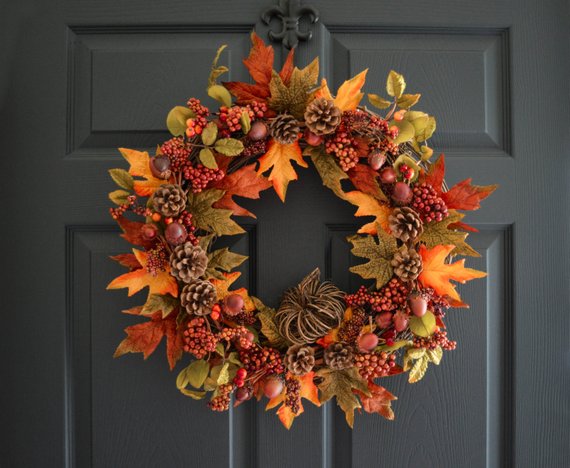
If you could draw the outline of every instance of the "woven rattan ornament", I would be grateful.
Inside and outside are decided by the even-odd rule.
[[[293,345],[288,349],[284,360],[288,370],[293,374],[300,376],[309,373],[313,368],[315,364],[315,350],[309,346],[300,344],[298,345]]]
[[[319,338],[327,334],[329,330],[338,326],[342,319],[345,308],[343,300],[344,293],[331,283],[327,282],[320,283],[320,270],[317,268],[305,278],[301,282],[297,287],[289,289],[285,294],[275,317],[281,334],[294,344],[304,344],[313,343]]]
[[[169,184],[164,184],[157,189],[153,196],[153,206],[156,211],[166,217],[174,217],[181,213],[185,208],[187,201],[187,197],[185,192],[179,185]]]
[[[395,237],[405,243],[407,243],[416,239],[423,233],[423,223],[418,213],[410,207],[401,207],[400,208],[396,208],[388,218],[390,230]]]
[[[187,242],[182,245],[176,247],[173,251],[170,258],[171,272],[174,277],[185,283],[189,283],[198,278],[204,275],[208,264],[208,258],[206,252],[199,246],[194,246],[191,242]]]
[[[391,263],[394,270],[394,273],[404,281],[412,281],[416,279],[422,271],[422,261],[420,256],[416,250],[408,248],[404,246],[395,253]]]
[[[324,353],[324,361],[327,366],[334,370],[342,370],[348,368],[353,367],[354,363],[354,353],[352,347],[343,343],[334,343],[327,347]]]
[[[204,280],[195,280],[183,288],[180,294],[181,305],[185,308],[188,314],[202,316],[210,314],[212,310],[212,307],[216,301],[216,291],[214,286],[210,281]]]
[[[323,98],[317,98],[308,106],[304,115],[305,123],[310,131],[317,135],[324,135],[332,133],[338,126],[340,124],[342,115],[340,109],[334,105],[334,101]]]
[[[295,118],[288,114],[280,114],[271,121],[269,130],[272,137],[278,142],[285,145],[294,143],[297,140],[300,130],[299,124]]]

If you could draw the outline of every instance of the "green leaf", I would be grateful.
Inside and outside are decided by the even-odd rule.
[[[200,150],[199,157],[200,160],[203,165],[211,169],[216,169],[219,167],[218,166],[213,153],[209,148],[204,148]]]
[[[415,129],[413,125],[409,122],[405,120],[399,121],[391,121],[390,124],[398,127],[399,131],[397,137],[392,141],[396,144],[399,144],[410,141],[414,138],[415,134]]]
[[[409,328],[416,336],[425,337],[431,336],[435,332],[436,326],[436,320],[435,316],[431,311],[427,311],[422,317],[412,316],[409,321]]]
[[[393,274],[393,270],[390,262],[397,247],[396,239],[388,234],[378,225],[377,233],[378,239],[377,244],[373,236],[368,235],[364,236],[354,235],[347,238],[353,245],[352,254],[359,257],[367,258],[369,262],[351,267],[350,271],[359,275],[365,279],[376,279],[376,288],[380,288],[389,281]]]
[[[414,127],[416,141],[420,142],[424,141],[431,137],[434,132],[436,128],[436,123],[435,118],[423,112],[417,111],[408,111],[404,116],[404,121],[411,123]]]
[[[225,278],[218,270],[229,272],[244,262],[249,257],[232,252],[227,247],[213,251],[208,254],[208,267],[205,275],[208,276],[223,280]]]
[[[280,334],[278,327],[275,321],[275,310],[265,305],[257,298],[252,296],[251,298],[257,310],[257,317],[261,323],[261,332],[267,339],[271,346],[277,349],[283,349],[288,347],[292,344],[290,341]]]
[[[313,147],[307,146],[303,152],[303,155],[310,156],[315,167],[320,176],[324,186],[328,187],[330,189],[338,196],[342,198],[344,195],[341,184],[341,180],[348,179],[348,175],[337,164],[334,157],[326,153],[322,147]]]
[[[422,379],[427,371],[429,360],[426,355],[416,361],[412,367],[409,373],[408,382],[411,383],[415,383]]]
[[[422,142],[429,139],[432,136],[436,129],[436,121],[433,116],[429,116],[425,125],[421,131],[416,131],[416,138],[418,142]]]
[[[215,149],[217,152],[227,156],[236,156],[242,153],[244,149],[243,143],[239,140],[231,138],[222,138],[215,143]]]
[[[221,85],[215,84],[208,87],[207,92],[209,96],[219,102],[224,106],[231,107],[232,103],[231,93],[224,87]]]
[[[463,219],[465,215],[454,210],[449,210],[449,216],[439,222],[431,222],[424,225],[423,233],[419,236],[418,241],[423,243],[430,249],[440,245],[455,245],[455,249],[452,251],[453,255],[462,255],[467,256],[480,257],[480,254],[471,247],[466,241],[469,233],[451,229],[449,229],[449,225],[459,222]]]
[[[388,76],[386,86],[386,90],[389,96],[400,98],[405,90],[406,84],[403,76],[391,69]]]
[[[421,94],[404,94],[399,98],[397,100],[397,104],[400,108],[404,109],[408,109],[415,105],[419,100],[421,96]]]
[[[117,168],[115,169],[109,169],[109,173],[114,182],[120,187],[127,190],[132,191],[134,187],[134,179],[126,170]]]
[[[216,353],[223,357],[224,355],[225,357],[225,348],[223,343],[219,342],[218,342],[215,349]]]
[[[199,245],[204,251],[208,251],[209,247],[215,236],[214,234],[206,234],[208,235],[200,236],[199,241]]]
[[[214,208],[211,206],[225,194],[224,190],[210,189],[196,194],[192,192],[188,193],[188,209],[193,215],[193,221],[196,227],[219,236],[240,234],[245,232],[236,222],[231,219],[232,210]]]
[[[195,115],[193,111],[186,107],[180,106],[175,106],[169,113],[166,120],[167,127],[171,134],[175,136],[180,136],[184,135],[187,127],[186,122],[189,119],[195,117]]]
[[[174,298],[169,295],[154,294],[150,294],[147,301],[143,307],[141,314],[144,315],[151,315],[158,311],[162,311],[162,317],[164,318],[168,316],[178,305],[178,299]]]
[[[228,383],[230,379],[228,368],[229,368],[229,362],[225,362],[222,366],[219,373],[217,378],[216,381],[218,385],[223,385]]]
[[[128,198],[130,195],[130,193],[124,190],[116,190],[108,194],[110,200],[114,203],[118,205],[123,205],[128,203]]]
[[[435,365],[439,365],[441,361],[443,355],[443,351],[440,345],[434,349],[430,349],[426,350],[426,356],[428,357],[429,361],[435,364]]]
[[[242,129],[243,133],[246,134],[250,131],[251,127],[251,119],[249,113],[250,112],[245,111],[241,113],[240,122]]]
[[[225,66],[218,66],[218,62],[220,58],[222,52],[228,47],[225,43],[224,45],[220,46],[217,51],[212,63],[211,70],[208,81],[208,87],[212,87],[216,84],[217,78],[228,71],[228,68]]]
[[[392,103],[393,102],[387,100],[376,94],[368,94],[368,98],[370,103],[375,107],[381,109],[387,109]]]
[[[203,144],[209,146],[213,145],[216,139],[218,132],[218,128],[215,122],[209,122],[204,129],[201,135],[202,140]]]
[[[240,360],[237,352],[231,352],[228,356],[228,362],[229,362],[239,367],[242,367],[243,364],[242,363]]]
[[[200,400],[204,398],[206,396],[206,392],[204,391],[197,391],[184,388],[180,389],[181,393],[196,400]]]
[[[201,360],[197,360],[190,364],[186,369],[186,376],[189,384],[196,388],[200,388],[203,384],[208,375],[210,368],[209,363],[202,359]]]

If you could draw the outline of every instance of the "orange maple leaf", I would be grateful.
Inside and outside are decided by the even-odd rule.
[[[141,268],[141,266],[134,254],[128,253],[130,254],[121,254],[113,256],[110,256],[111,259],[117,262],[121,265],[131,270],[135,270]]]
[[[303,158],[302,151],[299,145],[298,141],[290,144],[284,145],[272,139],[269,144],[269,148],[265,155],[259,158],[259,168],[257,172],[259,175],[271,169],[268,180],[272,182],[275,192],[284,203],[288,185],[290,181],[299,179],[290,161],[293,160],[301,167],[307,168],[308,164]]]
[[[166,182],[165,180],[159,179],[153,176],[149,166],[150,160],[148,152],[142,152],[125,148],[118,148],[122,155],[130,164],[129,175],[143,177],[145,180],[134,180],[134,190],[137,195],[142,196],[152,196],[158,187]]]
[[[237,98],[237,102],[241,104],[246,104],[252,101],[265,102],[270,96],[269,84],[272,78],[272,74],[274,59],[274,48],[270,45],[266,46],[263,40],[253,31],[251,35],[252,47],[249,55],[243,62],[256,84],[240,82],[224,82],[223,85]],[[291,49],[279,74],[284,83],[288,85],[293,69],[293,64],[294,50]]]
[[[358,390],[353,391],[359,395],[361,401],[363,410],[368,413],[376,413],[389,420],[393,420],[395,416],[390,403],[398,398],[383,387],[375,384],[369,380],[368,387],[371,395],[369,396]]]
[[[279,419],[286,429],[290,429],[295,418],[304,412],[304,408],[301,399],[307,399],[317,406],[322,405],[318,397],[318,389],[313,381],[315,372],[310,372],[302,376],[296,376],[290,373],[287,374],[287,378],[299,381],[300,385],[300,392],[299,411],[295,414],[290,407],[284,404],[286,393],[285,388],[282,393],[269,401],[266,407],[266,411],[275,407],[282,403],[283,403],[277,412]]]
[[[339,88],[336,96],[334,99],[334,105],[343,111],[355,110],[359,104],[364,94],[360,91],[365,82],[368,69],[366,69],[350,79],[345,81]],[[326,80],[323,78],[321,83],[321,87],[315,92],[315,97],[322,97],[328,99],[333,99]]]
[[[143,353],[144,359],[147,359],[155,350],[165,335],[166,337],[167,358],[171,371],[176,363],[182,357],[183,343],[182,329],[177,327],[176,314],[171,314],[165,318],[162,318],[162,312],[158,311],[151,315],[149,321],[124,328],[127,336],[119,345],[114,354],[115,359],[127,353]],[[141,306],[123,312],[135,315],[140,315],[143,307]]]
[[[174,297],[178,297],[178,286],[175,278],[170,273],[170,267],[168,264],[165,271],[158,271],[156,275],[153,275],[147,271],[148,253],[136,249],[132,249],[136,259],[140,264],[142,268],[123,274],[112,281],[107,287],[107,289],[113,289],[128,288],[128,296],[132,296],[145,287],[149,287],[149,294],[169,294]]]
[[[373,216],[375,219],[371,222],[366,224],[359,229],[357,233],[373,234],[377,234],[377,222],[384,230],[389,233],[388,218],[392,211],[392,209],[385,203],[383,203],[371,195],[358,191],[352,191],[344,194],[344,199],[358,207],[355,216]]]
[[[418,279],[425,288],[431,287],[440,295],[447,296],[456,301],[462,301],[454,286],[449,280],[453,280],[462,283],[477,278],[485,277],[488,273],[464,267],[465,259],[459,260],[451,264],[446,264],[445,261],[447,257],[455,247],[454,245],[439,245],[430,250],[423,243],[419,249],[423,264],[423,269]]]
[[[232,198],[234,195],[247,198],[254,199],[260,198],[260,192],[269,188],[273,185],[267,178],[257,174],[255,170],[255,164],[250,164],[228,175],[212,185],[212,188],[225,190],[224,196],[213,205],[214,208],[228,209],[232,210],[234,215],[239,216],[248,216],[256,218],[254,214],[237,204]]]
[[[222,272],[222,274],[225,278],[224,280],[212,278],[210,281],[215,287],[217,299],[222,300],[230,294],[239,294],[244,300],[244,309],[247,313],[255,310],[255,306],[246,288],[240,288],[236,290],[229,291],[230,286],[241,276],[241,272],[237,271],[229,273]]]

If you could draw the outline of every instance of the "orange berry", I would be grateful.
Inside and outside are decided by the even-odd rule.
[[[174,221],[172,217],[169,217],[164,219],[165,224],[170,224]]]
[[[152,214],[151,219],[155,222],[159,222],[161,219],[161,214],[156,212]]]
[[[216,321],[220,318],[220,312],[215,310],[213,310],[210,315],[211,318]]]
[[[394,120],[398,121],[402,121],[406,112],[406,110],[400,110],[396,112],[393,117],[394,117]]]

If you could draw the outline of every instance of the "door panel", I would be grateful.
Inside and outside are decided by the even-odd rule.
[[[500,183],[500,189],[469,220],[481,231],[470,238],[483,257],[468,260],[472,267],[487,270],[488,278],[460,287],[471,310],[452,310],[448,316],[450,335],[459,345],[418,384],[408,385],[400,375],[382,382],[400,398],[394,404],[395,422],[372,416],[358,417],[351,432],[334,402],[321,409],[310,407],[287,433],[272,412],[250,402],[221,415],[181,395],[174,386],[175,372],[168,371],[163,346],[145,362],[137,354],[111,359],[125,327],[137,321],[119,311],[141,302],[104,288],[120,271],[107,257],[129,248],[109,219],[107,193],[113,188],[106,169],[122,164],[117,146],[151,149],[167,137],[164,122],[167,111],[192,96],[205,98],[205,86],[212,57],[220,43],[229,44],[221,62],[229,66],[231,80],[247,80],[241,61],[249,49],[249,33],[254,28],[264,37],[281,26],[277,19],[264,26],[259,16],[274,1],[206,2],[115,0],[41,2],[26,0],[5,6],[0,21],[5,39],[0,87],[5,202],[3,303],[6,317],[0,341],[2,386],[0,401],[5,443],[0,446],[0,467],[156,467],[160,466],[299,467],[423,466],[562,467],[570,455],[567,437],[570,424],[568,353],[568,237],[561,227],[568,226],[568,55],[568,8],[563,1],[408,2],[313,0],[321,18],[315,26],[302,19],[301,29],[311,28],[314,37],[297,48],[297,64],[304,65],[318,54],[322,73],[334,86],[368,67],[367,92],[382,92],[387,72],[393,68],[406,76],[409,91],[423,93],[419,108],[435,115],[439,124],[432,145],[445,154],[450,185],[469,176],[478,184]],[[248,234],[227,241],[236,251],[250,256],[239,281],[270,305],[278,304],[281,292],[316,267],[346,291],[355,291],[361,281],[347,269],[356,263],[344,238],[356,230],[354,210],[323,187],[313,168],[298,170],[299,181],[290,184],[285,206],[271,191],[244,203],[259,219],[240,219]],[[276,63],[281,63],[287,50],[276,44]]]

